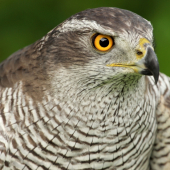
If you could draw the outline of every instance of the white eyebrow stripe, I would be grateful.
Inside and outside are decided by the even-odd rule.
[[[93,30],[104,33],[105,34],[114,36],[117,34],[110,29],[108,27],[107,29],[103,27],[95,21],[91,20],[84,20],[86,19],[81,20],[75,19],[73,18],[72,20],[68,20],[63,23],[58,29],[61,33],[62,32],[75,31],[80,30],[84,28],[90,28],[93,32]]]

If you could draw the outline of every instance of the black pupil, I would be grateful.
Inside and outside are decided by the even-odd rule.
[[[106,38],[101,38],[100,41],[100,45],[103,47],[107,47],[109,44],[109,40]]]

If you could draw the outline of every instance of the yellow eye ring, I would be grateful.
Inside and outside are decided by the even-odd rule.
[[[100,34],[96,36],[93,41],[94,47],[100,51],[104,52],[109,50],[110,48],[111,50],[111,46],[112,47],[114,43],[112,37],[105,35]]]

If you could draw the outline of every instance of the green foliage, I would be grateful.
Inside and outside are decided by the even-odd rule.
[[[0,62],[6,58],[11,54],[16,51],[34,42],[39,39],[43,36],[49,31],[70,16],[80,11],[90,8],[95,8],[105,6],[116,7],[125,9],[130,10],[142,16],[148,20],[153,24],[156,43],[156,53],[157,53],[160,65],[160,70],[170,76],[170,66],[169,48],[170,36],[169,32],[170,26],[170,18],[169,20],[170,12],[169,8],[170,4],[170,1],[164,1],[145,0],[141,1],[127,0],[108,0],[104,1],[98,0],[61,0],[63,1],[55,0],[16,0],[0,0]]]

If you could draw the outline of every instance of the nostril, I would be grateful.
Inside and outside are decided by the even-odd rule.
[[[137,55],[143,55],[143,52],[142,52],[138,50],[136,52]]]

